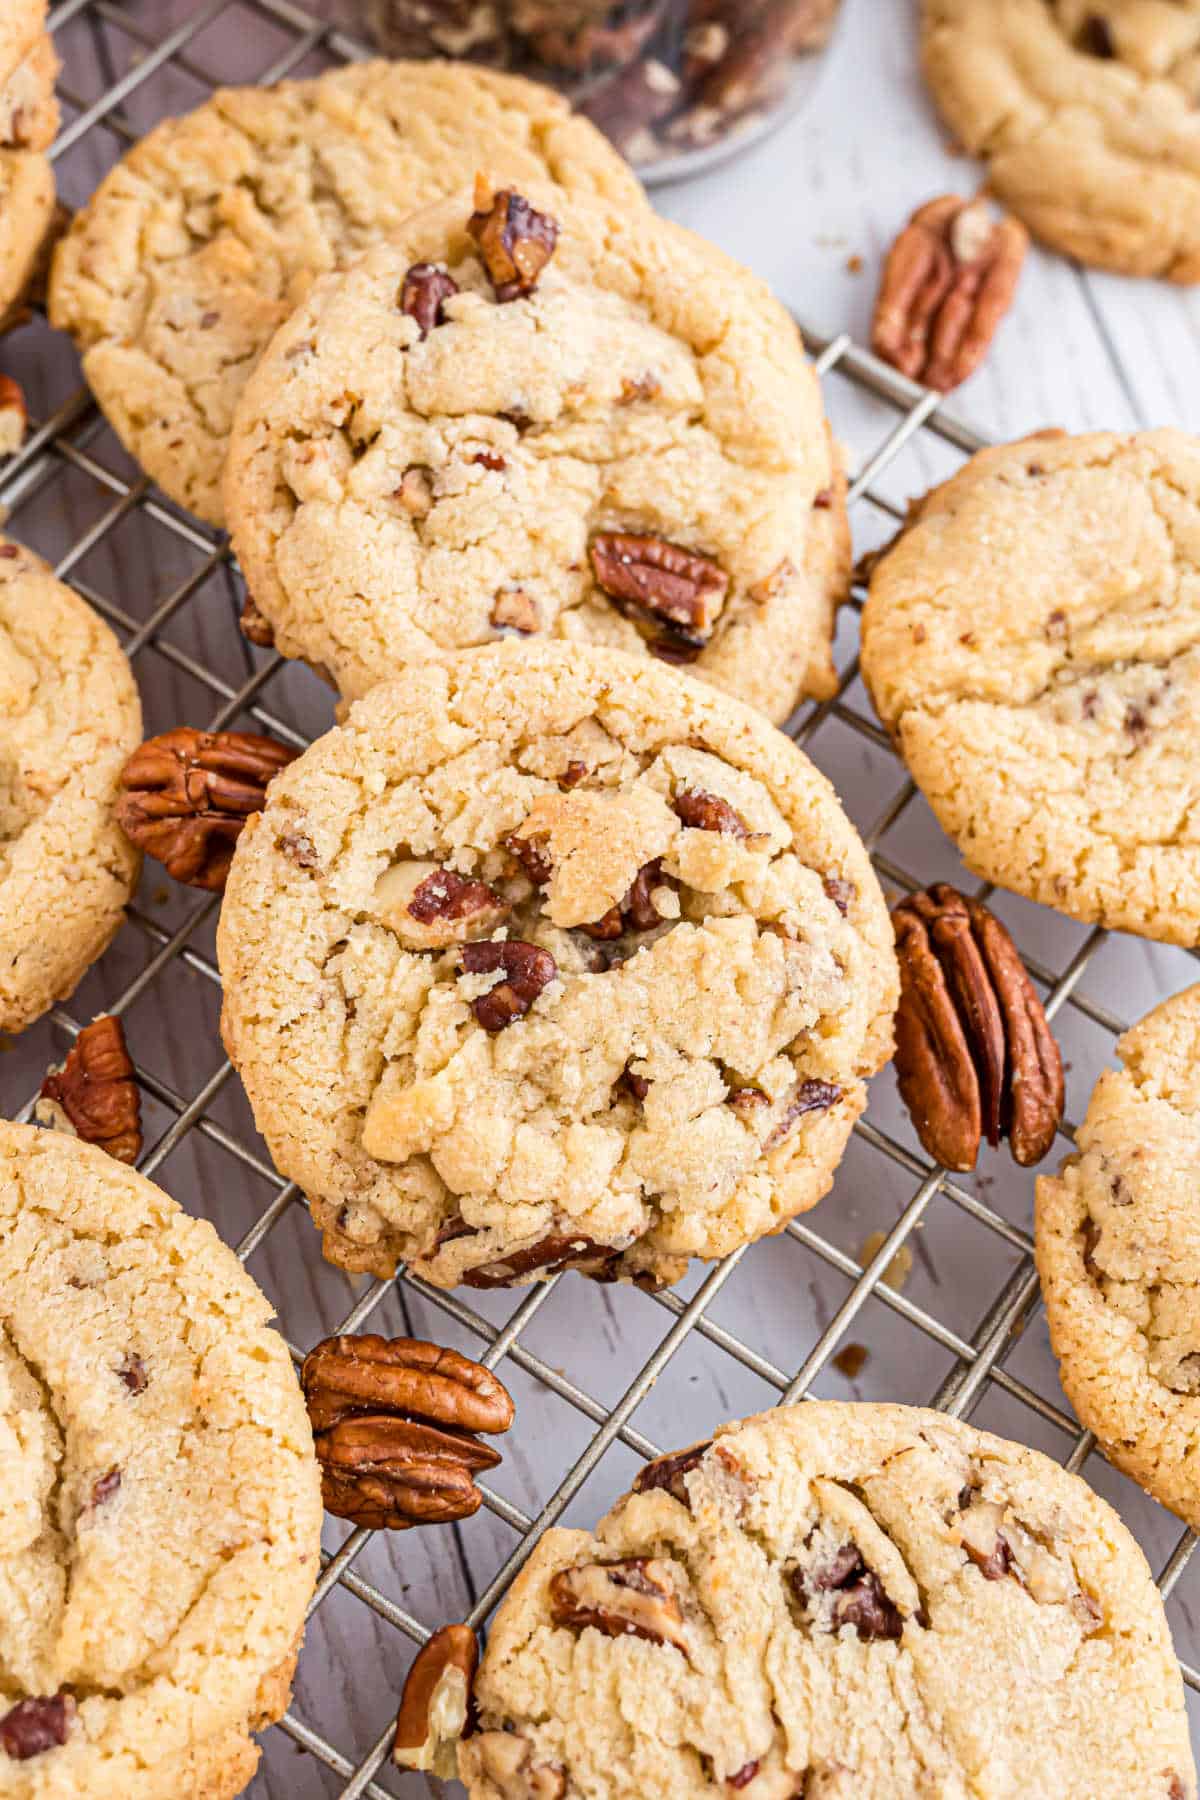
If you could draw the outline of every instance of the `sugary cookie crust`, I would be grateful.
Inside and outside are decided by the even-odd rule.
[[[1182,283],[1200,281],[1200,2],[1187,0],[923,0],[923,64],[927,81],[946,121],[966,149],[987,159],[989,188],[1046,242],[1089,263],[1131,274],[1165,276]]]
[[[1080,919],[1190,946],[1200,942],[1200,443],[1177,431],[1128,436],[1047,434],[981,453],[920,503],[896,544],[875,568],[863,620],[863,673],[881,718],[939,819],[974,872]]]
[[[521,79],[466,65],[375,61],[334,70],[312,80],[218,92],[194,113],[161,123],[111,171],[56,253],[49,316],[81,346],[87,380],[122,441],[167,494],[213,524],[223,524],[220,478],[236,401],[269,337],[305,297],[314,277],[351,260],[417,208],[471,180],[478,166],[521,180],[541,179],[636,210],[646,203],[636,179],[614,149],[554,92]]]
[[[47,0],[8,0],[0,12],[0,85],[5,84],[34,47],[44,31],[48,7]]]
[[[1064,1386],[1081,1418],[1098,1436],[1109,1458],[1194,1527],[1200,1527],[1200,1232],[1197,1228],[1197,1197],[1200,1192],[1200,985],[1162,1003],[1118,1041],[1122,1069],[1101,1074],[1078,1137],[1078,1151],[1056,1176],[1038,1179],[1037,1256],[1052,1340]]]
[[[68,1690],[76,1708],[64,1743],[22,1760],[0,1752],[0,1792],[12,1800],[178,1800],[184,1794],[227,1800],[250,1780],[259,1753],[248,1735],[284,1710],[305,1608],[317,1571],[322,1507],[307,1415],[284,1343],[268,1326],[271,1307],[209,1225],[189,1218],[156,1187],[101,1152],[57,1133],[0,1123],[0,1718],[19,1700]]]
[[[713,559],[730,582],[710,642],[687,667],[782,721],[804,693],[827,695],[837,685],[829,648],[835,608],[848,587],[849,541],[841,487],[816,381],[792,322],[759,279],[692,234],[641,209],[559,201],[544,188],[521,193],[558,220],[558,246],[529,297],[498,303],[468,226],[473,201],[466,191],[419,214],[342,276],[324,280],[276,336],[241,397],[225,477],[226,513],[249,590],[274,629],[277,648],[322,667],[349,698],[422,655],[493,641],[511,629],[503,597],[521,596],[527,635],[606,643],[645,655],[645,638],[597,584],[588,547],[601,531],[654,536]],[[444,303],[444,321],[425,335],[399,304],[408,269],[429,263],[448,269],[461,291]]]
[[[226,892],[217,943],[224,984],[223,1034],[278,1166],[308,1194],[332,1261],[385,1274],[402,1258],[447,1287],[483,1266],[528,1274],[520,1255],[558,1235],[589,1242],[607,1277],[677,1279],[690,1255],[714,1257],[780,1226],[825,1193],[872,1074],[889,1053],[897,979],[887,912],[863,848],[823,777],[757,714],[654,662],[579,646],[483,649],[436,661],[378,686],[272,785],[266,809],[243,831]],[[559,973],[524,1015],[497,1032],[483,1029],[472,1009],[499,977],[459,973],[459,938],[522,940],[553,956]],[[418,928],[404,901],[442,863],[461,879],[492,883],[501,905],[460,926]],[[742,831],[686,827],[674,807],[685,790],[725,802]],[[646,932],[619,921],[639,873],[658,919]],[[600,942],[579,928],[608,916],[616,923]]]
[[[116,825],[115,810],[120,768],[141,737],[141,708],[129,663],[108,627],[30,551],[0,538],[0,1031],[17,1032],[67,995],[116,933],[140,866],[140,858]]]
[[[924,1409],[812,1402],[718,1429],[713,1446],[670,1482],[623,1498],[595,1531],[548,1530],[499,1608],[475,1685],[480,1730],[459,1746],[459,1764],[472,1800],[515,1800],[541,1793],[605,1800],[683,1800],[735,1791],[753,1800],[899,1800],[1010,1800],[1053,1795],[1059,1800],[1190,1800],[1196,1791],[1181,1685],[1162,1605],[1143,1555],[1115,1513],[1080,1481],[1040,1454]],[[630,1611],[643,1634],[561,1622],[564,1588]],[[645,1558],[606,1591],[601,1577],[562,1573]],[[516,1763],[520,1777],[505,1786],[503,1771]]]

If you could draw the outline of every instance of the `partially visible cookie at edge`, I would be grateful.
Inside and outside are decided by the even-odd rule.
[[[17,1032],[67,995],[117,932],[140,868],[140,857],[116,825],[120,769],[141,738],[141,709],[132,671],[115,637],[103,621],[30,550],[0,538],[0,1031]]]
[[[227,1800],[243,1791],[259,1760],[251,1734],[281,1716],[287,1702],[305,1611],[319,1567],[321,1504],[311,1431],[287,1347],[269,1325],[271,1306],[209,1224],[190,1218],[157,1187],[99,1150],[55,1132],[0,1123],[0,1736],[0,1789],[8,1800],[111,1796],[113,1800]]]
[[[169,496],[212,524],[223,524],[220,479],[233,412],[244,383],[273,333],[303,299],[315,276],[345,263],[399,226],[412,210],[469,182],[480,165],[516,179],[549,180],[565,190],[596,194],[634,212],[646,204],[640,185],[619,154],[555,92],[519,78],[464,64],[372,61],[273,87],[222,89],[192,114],[164,121],[131,149],[80,212],[56,254],[50,296],[50,321],[76,338],[89,384],[124,445]]]
[[[595,1531],[548,1529],[499,1606],[474,1686],[479,1725],[457,1748],[470,1800],[585,1793],[595,1800],[699,1800],[736,1793],[764,1800],[961,1800],[985,1794],[992,1800],[1194,1800],[1196,1786],[1180,1677],[1161,1600],[1142,1552],[1112,1508],[1046,1456],[926,1409],[806,1402],[720,1428],[712,1441],[650,1463]]]
[[[1189,0],[923,0],[922,57],[925,77],[944,118],[965,149],[985,159],[989,186],[1044,242],[1085,262],[1131,275],[1160,276],[1187,283],[1200,281],[1200,6]]]
[[[225,476],[226,514],[254,605],[272,624],[276,648],[320,666],[351,699],[413,659],[511,636],[529,644],[553,637],[663,656],[783,721],[804,695],[828,696],[837,685],[830,650],[836,605],[848,594],[849,546],[842,473],[824,418],[819,387],[793,322],[759,279],[695,235],[650,213],[528,188],[491,197],[491,210],[528,208],[555,246],[526,294],[495,288],[468,190],[417,215],[345,273],[322,282],[276,336],[241,396]]]
[[[1200,944],[1200,441],[1176,430],[1129,435],[1046,433],[980,453],[912,509],[907,527],[873,569],[862,629],[862,670],[877,711],[936,815],[975,873],[1079,919],[1187,946]]]
[[[60,65],[51,38],[11,29],[25,15],[16,7],[6,26],[0,24],[0,314],[19,303],[34,276],[55,215],[55,182],[52,167],[45,153],[58,129],[59,111],[53,85]],[[28,8],[31,19],[39,9]]]
[[[1108,1458],[1194,1527],[1200,1529],[1200,985],[1164,1001],[1121,1037],[1116,1048],[1122,1067],[1100,1075],[1077,1139],[1077,1151],[1056,1176],[1042,1176],[1037,1187],[1036,1248],[1052,1344],[1059,1361],[1062,1383],[1083,1423],[1096,1434]]]
[[[597,1277],[658,1284],[680,1278],[690,1256],[714,1258],[781,1226],[823,1197],[866,1096],[865,1081],[889,1055],[898,980],[889,917],[864,849],[825,778],[757,713],[659,664],[609,650],[551,644],[474,650],[424,664],[377,686],[272,784],[265,810],[247,823],[233,861],[218,932],[225,1041],[277,1166],[307,1194],[330,1261],[387,1275],[404,1259],[435,1285],[507,1286],[570,1266]]]

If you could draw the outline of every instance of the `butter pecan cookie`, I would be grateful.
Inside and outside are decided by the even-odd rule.
[[[460,187],[481,166],[518,180],[550,180],[567,191],[597,194],[632,212],[646,204],[640,186],[617,152],[557,95],[536,84],[468,65],[372,61],[273,87],[221,90],[190,116],[165,121],[135,146],[103,182],[57,251],[50,293],[50,320],[73,335],[83,355],[85,376],[122,442],[168,495],[214,525],[223,523],[220,479],[234,408],[249,374],[274,331],[305,297],[315,276],[343,264],[398,227],[412,210]]]
[[[989,187],[1045,242],[1088,263],[1130,274],[1163,276],[1185,283],[1200,277],[1200,0],[923,0],[923,62],[926,77],[942,115],[967,150],[986,159]]]
[[[265,810],[247,822],[233,860],[219,926],[224,1038],[278,1167],[308,1194],[331,1261],[385,1275],[403,1258],[435,1285],[506,1286],[568,1266],[605,1279],[676,1280],[690,1256],[716,1257],[781,1226],[826,1193],[872,1074],[888,1055],[898,980],[887,913],[864,850],[825,779],[757,714],[653,662],[580,646],[491,647],[433,661],[379,686],[271,785]]]
[[[44,153],[57,133],[59,115],[53,86],[59,66],[51,38],[43,31],[45,4],[6,5],[0,24],[0,314],[19,301],[34,273],[55,212],[55,183],[51,166]]]
[[[1177,431],[1126,436],[1045,434],[981,453],[913,508],[909,523],[873,572],[863,620],[863,672],[877,710],[932,808],[974,872],[1077,918],[1188,946],[1200,944],[1200,442]]]
[[[545,191],[491,192],[485,183],[474,204],[465,194],[423,211],[341,277],[323,282],[278,334],[245,391],[234,426],[225,485],[227,515],[248,587],[280,650],[323,667],[350,698],[407,661],[508,636],[604,643],[677,661],[781,721],[803,694],[828,695],[836,685],[830,650],[834,611],[848,584],[848,539],[842,490],[816,382],[793,323],[761,282],[696,236],[641,209],[558,200]],[[514,284],[512,256],[533,256],[538,268]]]
[[[1195,1224],[1200,1186],[1200,985],[1162,1003],[1117,1042],[1122,1068],[1102,1073],[1077,1138],[1078,1151],[1056,1176],[1038,1179],[1036,1229],[1037,1261],[1063,1385],[1084,1424],[1096,1433],[1108,1458],[1195,1527],[1200,1527],[1200,1242]]]
[[[57,1133],[0,1123],[0,1790],[8,1800],[178,1800],[184,1795],[227,1800],[245,1787],[259,1758],[250,1734],[282,1714],[318,1563],[321,1510],[311,1431],[285,1344],[268,1326],[271,1306],[208,1224],[190,1218],[155,1186],[100,1151]]]
[[[924,1409],[812,1402],[719,1428],[713,1441],[651,1464],[595,1531],[549,1529],[500,1606],[474,1686],[480,1728],[458,1745],[459,1768],[472,1800],[535,1800],[536,1796],[586,1794],[593,1800],[744,1794],[748,1800],[958,1800],[1053,1795],[1062,1800],[1191,1800],[1196,1791],[1180,1678],[1161,1601],[1141,1552],[1115,1513],[1079,1479],[1036,1452]]]
[[[115,638],[98,616],[33,553],[0,538],[0,1031],[17,1032],[67,995],[116,934],[140,867],[140,857],[118,828],[116,812],[121,767],[141,736],[141,709],[131,669]]]

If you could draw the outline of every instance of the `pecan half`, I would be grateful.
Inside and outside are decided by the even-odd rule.
[[[1051,1148],[1065,1100],[1061,1057],[1036,992],[1006,929],[981,903],[967,899],[945,883],[904,900],[893,912],[902,991],[896,1017],[896,1066],[900,1091],[924,1148],[948,1169],[973,1169],[983,1135],[993,1147],[1006,1135],[1015,1160],[1023,1166],[1038,1162]]]
[[[478,1646],[474,1631],[464,1624],[444,1625],[428,1639],[412,1663],[405,1682],[397,1718],[393,1752],[394,1761],[402,1767],[451,1779],[457,1776],[456,1744],[468,1731],[472,1712],[472,1688],[478,1663]]]
[[[417,263],[409,268],[402,284],[400,306],[403,313],[414,319],[418,326],[422,340],[428,336],[431,330],[444,323],[444,302],[459,292],[458,285],[448,272],[430,263]]]
[[[543,948],[518,940],[464,944],[461,955],[463,972],[470,974],[502,972],[504,978],[487,992],[472,1000],[471,1006],[478,1023],[489,1032],[498,1032],[526,1014],[537,998],[557,976],[557,965],[553,956]]]
[[[708,642],[728,589],[729,578],[713,559],[655,536],[611,532],[596,534],[588,549],[595,582],[620,610],[648,629],[664,628],[666,645],[673,650],[698,654]]]
[[[490,1372],[452,1351],[418,1340],[364,1336],[326,1339],[305,1358],[300,1377],[314,1431],[326,1509],[368,1527],[394,1529],[467,1517],[478,1509],[482,1499],[473,1475],[500,1463],[500,1453],[481,1443],[473,1431],[503,1432],[512,1423],[513,1407],[506,1390]]]
[[[503,303],[526,297],[532,293],[557,244],[559,228],[555,219],[537,211],[516,190],[504,189],[492,196],[485,183],[476,182],[476,210],[468,221],[467,230],[477,243],[497,300]]]
[[[513,1402],[500,1380],[488,1370],[455,1351],[421,1340],[365,1335],[337,1336],[321,1341],[303,1360],[301,1381],[314,1430],[326,1430],[355,1413],[386,1411],[460,1430],[499,1433],[509,1430],[514,1414]]]
[[[660,1489],[665,1490],[690,1510],[690,1498],[683,1478],[698,1467],[704,1456],[711,1447],[711,1440],[706,1440],[679,1452],[664,1456],[646,1464],[639,1473],[633,1484],[632,1492],[639,1493]]]
[[[702,790],[686,789],[676,795],[673,804],[674,811],[685,827],[713,832],[724,833],[743,840],[751,834],[745,821],[729,802]]]
[[[907,376],[947,393],[966,379],[982,361],[1013,298],[1028,245],[1028,233],[1018,221],[1006,215],[994,221],[986,201],[950,195],[930,201],[915,212],[888,254],[873,317],[871,343],[877,355]]]
[[[40,1122],[57,1126],[64,1121],[76,1137],[99,1146],[115,1159],[132,1165],[142,1149],[140,1094],[119,1018],[104,1014],[82,1029],[63,1064],[49,1072],[42,1084],[36,1112]]]
[[[816,1595],[833,1594],[830,1616],[830,1628],[835,1631],[849,1624],[860,1638],[871,1641],[900,1639],[903,1631],[903,1617],[886,1593],[877,1575],[868,1568],[855,1544],[845,1544],[824,1565],[806,1572],[798,1567],[792,1573],[792,1586],[802,1606],[811,1607]]]
[[[676,1648],[687,1655],[682,1612],[671,1583],[667,1565],[657,1559],[637,1557],[606,1564],[594,1563],[556,1572],[550,1583],[551,1613],[553,1624],[581,1630],[590,1627],[610,1637],[633,1636]]]
[[[248,817],[263,808],[272,776],[296,758],[297,751],[262,735],[227,732],[212,733],[181,727],[146,741],[131,755],[122,772],[117,814],[121,828],[134,844],[164,864],[176,881],[215,892],[223,891],[236,842]]]
[[[16,1703],[0,1720],[0,1751],[14,1760],[26,1760],[66,1743],[76,1712],[74,1697],[67,1691],[62,1689],[57,1695],[46,1697],[30,1697]]]

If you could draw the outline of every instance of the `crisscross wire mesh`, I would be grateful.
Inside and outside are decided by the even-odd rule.
[[[1016,1210],[991,1197],[987,1180],[960,1180],[929,1164],[896,1108],[873,1102],[851,1146],[852,1181],[882,1190],[885,1228],[856,1253],[835,1229],[837,1194],[787,1229],[786,1242],[839,1284],[834,1305],[807,1309],[799,1291],[790,1359],[727,1324],[720,1298],[744,1260],[771,1254],[769,1245],[739,1252],[670,1293],[604,1299],[618,1325],[617,1352],[626,1351],[623,1306],[640,1308],[631,1357],[615,1354],[613,1391],[601,1397],[547,1357],[572,1350],[542,1331],[564,1278],[487,1300],[437,1292],[410,1275],[365,1286],[347,1311],[343,1281],[327,1330],[380,1328],[389,1308],[449,1332],[484,1363],[569,1410],[576,1423],[552,1480],[525,1484],[539,1499],[523,1505],[482,1483],[492,1524],[487,1573],[468,1582],[469,1623],[483,1625],[545,1527],[565,1517],[587,1483],[606,1501],[627,1486],[629,1463],[675,1446],[652,1438],[635,1422],[656,1384],[706,1358],[707,1382],[720,1394],[726,1363],[758,1384],[764,1404],[831,1392],[830,1369],[880,1308],[940,1358],[933,1390],[914,1396],[965,1418],[999,1395],[1009,1435],[1032,1438],[1099,1486],[1107,1472],[1054,1387],[1027,1370],[1016,1352],[1038,1306],[1026,1204]],[[40,548],[113,626],[133,661],[155,730],[177,719],[153,717],[153,696],[165,687],[170,707],[186,694],[192,723],[215,729],[236,723],[302,746],[314,729],[295,700],[297,671],[244,645],[234,625],[242,590],[225,541],[164,501],[123,457],[83,387],[53,395],[22,452],[0,474],[11,530]],[[213,43],[261,26],[269,50],[249,77],[265,83],[366,54],[365,47],[289,0],[205,0],[168,25],[134,0],[64,0],[50,20],[63,56],[64,125],[54,152],[61,174],[94,145],[68,199],[83,199],[101,170],[159,116],[197,104],[226,71],[212,64]],[[318,1260],[301,1195],[277,1175],[252,1129],[229,1064],[220,1057],[195,1087],[181,1087],[174,1060],[142,1058],[134,1031],[129,1035],[152,1126],[140,1167],[153,1177],[191,1141],[219,1153],[229,1186],[267,1198],[230,1238],[243,1261],[259,1255],[300,1215],[296,1259]],[[851,395],[871,434],[849,490],[859,538],[886,536],[903,513],[887,490],[887,474],[919,442],[954,462],[983,443],[943,405],[840,336],[828,342],[809,336],[832,410]],[[857,818],[886,888],[907,891],[948,868],[910,865],[934,839],[911,820],[921,804],[858,687],[852,618],[839,635],[841,678],[836,697],[801,709],[788,729],[820,762],[833,733],[841,747],[823,759],[842,769],[860,750],[870,761],[871,808]],[[106,963],[105,1009],[147,1016],[188,1037],[182,1014],[220,986],[210,941],[217,899],[152,891],[148,878]],[[411,1650],[440,1622],[406,1607],[402,1559],[383,1563],[379,1580],[364,1573],[371,1533],[341,1528],[325,1559],[311,1614],[346,1596],[401,1640],[382,1689],[395,1700]],[[393,1711],[381,1704],[366,1743],[306,1720],[298,1701],[277,1728],[324,1767],[320,1790],[349,1799],[411,1791],[387,1762]],[[1077,930],[1056,962],[1026,954],[1061,1036],[1073,1020],[1098,1035],[1101,1061],[1126,1023],[1083,986],[1106,946],[1104,932]],[[966,1221],[974,1228],[972,1257],[995,1264],[985,1304],[965,1323],[960,1308],[908,1296],[902,1276],[906,1249],[930,1260],[939,1235]],[[88,1015],[81,996],[17,1046],[18,1078],[3,1076],[4,1110],[27,1119],[51,1043],[61,1052]],[[1195,1547],[1194,1535],[1155,1513],[1156,1576],[1165,1596],[1173,1596]],[[319,1665],[333,1642],[310,1633],[300,1685],[315,1694],[355,1673]],[[293,1793],[288,1778],[266,1774],[251,1792]],[[1200,1670],[1183,1662],[1186,1685],[1200,1694]],[[290,1333],[288,1294],[277,1292],[282,1329]],[[872,1397],[892,1397],[893,1368]],[[207,628],[189,632],[188,618],[203,611]]]

